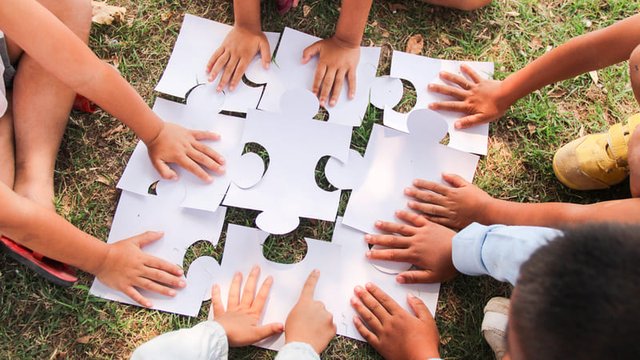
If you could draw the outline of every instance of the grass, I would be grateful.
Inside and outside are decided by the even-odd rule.
[[[420,33],[426,38],[423,55],[452,59],[489,60],[496,63],[496,77],[500,79],[570,38],[607,25],[637,13],[635,1],[497,1],[481,11],[465,13],[430,6],[418,1],[402,1],[406,8],[393,13],[388,1],[375,1],[365,32],[363,44],[385,47],[381,73],[389,72],[389,49],[403,50],[409,36]],[[629,84],[625,63],[599,71],[599,87],[586,75],[549,86],[519,101],[502,120],[492,126],[489,155],[481,161],[475,183],[493,196],[518,201],[568,201],[584,203],[628,196],[628,183],[607,192],[576,193],[563,187],[553,177],[550,158],[558,147],[582,133],[600,131],[637,110]],[[71,289],[53,287],[4,256],[0,254],[0,359],[126,358],[137,345],[160,333],[195,324],[206,317],[206,310],[196,319],[145,310],[99,299],[87,295],[93,277],[83,274],[78,285]],[[107,237],[118,196],[115,185],[135,144],[134,135],[104,112],[91,115],[73,114],[63,143],[55,176],[58,212],[77,226],[102,239]],[[150,104],[155,96],[153,89],[168,59],[185,12],[232,24],[231,1],[187,1],[145,0],[134,2],[112,1],[128,8],[127,22],[110,26],[94,26],[90,46],[102,58],[113,63]],[[492,353],[479,334],[483,305],[493,296],[510,294],[510,287],[486,278],[459,277],[442,287],[437,320],[441,334],[442,356],[451,359],[491,359]],[[330,36],[339,13],[337,1],[310,0],[301,2],[310,8],[307,18],[300,7],[283,17],[277,15],[272,1],[263,2],[263,30],[281,31],[285,25],[321,37]],[[307,248],[302,237],[331,239],[332,223],[305,220],[294,233],[283,237],[270,237],[265,248],[265,256],[272,261],[291,263],[301,260]],[[355,359],[376,358],[375,351],[366,344],[337,337],[322,356],[328,359]],[[354,131],[353,148],[363,151],[372,124],[381,121],[381,112],[370,107],[363,127]],[[216,248],[203,241],[191,247],[185,266],[200,255],[207,254],[220,258],[225,244],[223,240]],[[239,359],[271,359],[274,353],[250,347],[231,351],[231,357]],[[252,225],[256,213],[232,208],[226,217],[229,222]]]

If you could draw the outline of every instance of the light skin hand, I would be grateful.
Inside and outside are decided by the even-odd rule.
[[[434,92],[453,97],[457,100],[449,101],[435,102],[429,105],[429,109],[452,111],[465,113],[466,115],[456,121],[455,124],[456,129],[462,129],[490,122],[502,117],[511,104],[503,98],[502,94],[501,81],[486,79],[481,78],[473,69],[466,65],[462,65],[461,70],[466,77],[446,72],[440,72],[440,78],[445,81],[454,85],[429,84],[428,90]]]
[[[297,342],[308,343],[319,354],[325,349],[336,333],[336,327],[333,321],[333,315],[327,311],[323,303],[313,299],[316,285],[320,275],[319,270],[313,270],[306,281],[304,285],[297,303],[288,315],[285,325],[285,343]]]
[[[170,123],[163,123],[163,126],[156,138],[149,142],[147,145],[149,156],[154,167],[164,179],[177,179],[177,173],[168,166],[168,163],[175,163],[192,173],[205,182],[210,182],[214,179],[202,168],[206,168],[219,174],[223,174],[225,170],[224,166],[225,160],[220,154],[201,142],[204,140],[219,140],[220,136],[213,132],[190,130],[178,125]]]
[[[260,270],[259,266],[253,266],[243,290],[241,292],[242,284],[242,273],[235,274],[231,285],[226,310],[221,300],[221,294],[219,285],[215,285],[212,289],[212,305],[215,321],[219,323],[225,330],[230,346],[235,347],[247,346],[274,335],[281,333],[284,329],[283,324],[279,323],[273,323],[262,326],[258,325],[273,282],[273,277],[267,277],[260,288],[256,293]]]
[[[371,250],[366,253],[368,258],[373,259],[407,262],[418,267],[422,270],[411,270],[403,272],[396,276],[396,280],[400,283],[430,283],[447,281],[458,274],[452,262],[452,238],[457,233],[441,225],[430,222],[422,216],[408,211],[397,211],[396,216],[407,224],[379,221],[375,223],[376,228],[388,234],[384,235],[378,235],[366,234],[365,239],[369,244],[382,246],[388,249],[378,250]]]
[[[257,53],[260,53],[263,67],[268,70],[271,59],[271,53],[269,44],[265,35],[259,28],[255,29],[238,25],[236,25],[228,34],[222,44],[214,53],[211,57],[205,69],[209,75],[208,80],[210,82],[214,81],[219,74],[223,73],[216,88],[218,92],[222,91],[228,84],[231,91],[235,90],[245,72]]]
[[[339,39],[335,36],[328,39],[321,40],[306,48],[303,53],[302,63],[306,65],[314,56],[318,56],[318,63],[314,78],[312,92],[318,97],[321,106],[335,106],[341,93],[345,78],[347,79],[348,87],[348,98],[353,99],[356,92],[356,73],[360,55],[360,47]]]
[[[351,304],[358,315],[353,319],[355,327],[367,342],[371,345],[387,360],[421,360],[440,357],[438,349],[439,339],[438,329],[432,316],[425,304],[415,296],[408,295],[407,301],[416,316],[409,313],[402,308],[389,296],[374,284],[368,283],[366,289],[359,286],[354,289],[355,297],[351,299]]]
[[[433,222],[454,229],[459,230],[474,222],[485,223],[484,216],[495,200],[485,192],[457,175],[449,174],[443,174],[443,179],[452,186],[446,186],[434,182],[418,179],[414,181],[413,186],[405,189],[405,194],[416,200],[408,202],[408,207],[421,213],[424,217]]]
[[[138,288],[147,290],[171,297],[175,296],[176,292],[173,288],[182,288],[187,285],[182,278],[183,272],[178,266],[144,253],[141,248],[162,238],[163,232],[147,232],[137,236],[108,245],[109,249],[102,263],[95,272],[96,277],[106,285],[124,293],[138,303],[146,307],[154,306],[151,302],[140,294]]]

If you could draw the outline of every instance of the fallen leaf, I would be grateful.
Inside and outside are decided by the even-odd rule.
[[[508,11],[504,13],[508,16],[516,17],[520,16],[520,13],[513,11]]]
[[[108,5],[107,3],[98,1],[92,1],[92,22],[99,24],[110,25],[115,21],[123,21],[126,12],[126,8],[117,6]]]
[[[86,335],[81,337],[77,339],[76,338],[76,342],[82,344],[88,344],[91,339],[91,337],[90,335]]]
[[[111,186],[111,180],[106,177],[102,175],[97,175],[95,181],[102,184],[107,186]],[[84,336],[87,337],[89,336]]]
[[[406,10],[408,9],[405,5],[397,3],[392,3],[394,4],[390,4],[390,11],[391,9],[392,13],[396,13],[399,10]]]
[[[383,31],[381,36],[384,38],[388,38],[390,37],[390,33],[387,31],[385,30]]]
[[[597,71],[594,70],[589,72],[589,75],[591,79],[596,86],[598,86],[599,78]]]
[[[443,33],[440,37],[441,40],[445,45],[450,46],[451,44],[451,42],[448,36],[444,34]]]
[[[535,37],[531,39],[530,44],[530,48],[534,50],[536,50],[540,48],[542,48],[542,42],[540,38],[536,37]]]
[[[527,124],[527,127],[529,131],[529,134],[532,135],[535,133],[537,127],[535,126],[537,125],[531,124]]]
[[[165,22],[172,18],[173,17],[173,13],[169,11],[161,14],[160,17],[163,22]]]
[[[417,34],[412,36],[408,39],[405,52],[413,54],[421,54],[424,44],[424,40],[421,34]]]
[[[306,17],[309,15],[311,11],[311,7],[307,5],[303,5],[303,16]]]

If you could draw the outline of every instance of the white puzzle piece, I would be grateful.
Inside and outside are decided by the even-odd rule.
[[[298,226],[300,217],[331,221],[335,220],[340,198],[340,190],[330,192],[319,188],[315,180],[315,170],[320,158],[327,156],[343,161],[347,161],[352,130],[348,127],[312,119],[318,108],[318,102],[315,96],[309,92],[301,89],[297,91],[289,91],[285,95],[287,106],[283,105],[284,114],[254,110],[248,111],[242,143],[258,143],[267,150],[269,157],[269,166],[260,181],[254,186],[245,188],[232,183],[224,200],[224,205],[263,211],[256,219],[256,224],[263,230],[273,234],[283,234],[292,231]],[[247,171],[249,175],[233,173],[233,178],[241,181],[247,176],[253,178],[264,169],[238,164],[237,166]],[[239,159],[241,163],[248,154],[245,154]]]
[[[184,258],[188,248],[193,244],[201,240],[208,241],[214,246],[218,243],[227,209],[221,206],[216,212],[187,209],[180,206],[185,195],[184,187],[174,182],[159,182],[157,189],[158,196],[143,196],[123,191],[113,221],[108,243],[114,243],[148,231],[164,231],[163,238],[143,248],[144,252],[182,267]],[[172,298],[142,290],[142,295],[150,299],[154,305],[154,309],[191,316],[196,316],[203,300],[208,299],[210,287],[219,269],[215,259],[198,258],[190,267],[186,279],[187,287],[177,291],[176,297]],[[130,304],[138,304],[122,293],[107,287],[96,278],[89,293],[104,298]]]
[[[311,91],[317,65],[317,57],[312,58],[306,65],[301,62],[304,49],[321,39],[286,27],[282,35],[272,66],[267,71],[256,63],[248,69],[246,73],[247,78],[253,82],[267,85],[259,105],[259,109],[275,112],[281,112],[292,103],[284,96],[287,91],[297,88],[303,88]],[[360,126],[369,102],[369,90],[375,77],[380,55],[380,48],[368,47],[361,47],[360,62],[357,68],[356,81],[356,93],[354,99],[348,100],[348,87],[346,79],[336,106],[332,107],[327,105],[326,109],[329,114],[329,122],[349,126]]]
[[[158,98],[153,107],[154,112],[166,121],[176,123],[190,129],[211,131],[220,134],[221,138],[217,141],[201,141],[205,145],[209,146],[223,156],[228,161],[225,165],[226,173],[221,175],[208,171],[214,179],[212,183],[206,183],[185,169],[174,166],[179,177],[177,181],[185,186],[187,193],[182,204],[185,207],[215,212],[225,195],[231,181],[229,172],[233,173],[236,163],[232,160],[239,157],[242,151],[241,138],[245,119],[219,114],[214,109],[218,98],[213,85],[201,85],[191,91],[185,105]],[[141,140],[136,147],[118,184],[118,188],[138,194],[147,194],[150,185],[161,178],[151,163],[146,146]]]
[[[412,83],[416,92],[416,103],[413,111],[427,108],[428,104],[438,101],[449,101],[453,98],[428,91],[427,86],[431,83],[444,83],[439,77],[440,71],[445,71],[460,74],[460,65],[465,64],[471,67],[483,78],[492,78],[494,70],[494,64],[490,62],[470,62],[435,59],[402,52],[394,51],[390,73],[392,77],[406,80]],[[488,124],[479,125],[471,128],[459,130],[455,129],[454,122],[465,114],[454,112],[438,111],[447,122],[450,137],[449,146],[456,149],[486,156],[488,143]],[[383,88],[372,90],[372,103],[376,106],[384,109],[384,124],[400,131],[408,132],[407,121],[410,113],[399,113],[391,108],[396,104],[390,104],[382,99],[389,86],[390,81],[375,83]],[[397,87],[397,83],[392,86]]]
[[[410,198],[404,195],[404,189],[411,186],[414,180],[419,178],[442,183],[441,173],[456,173],[471,182],[478,162],[478,156],[464,152],[439,144],[440,139],[444,137],[447,131],[446,123],[439,114],[429,110],[418,110],[411,113],[409,120],[410,134],[378,125],[374,125],[364,157],[360,156],[356,151],[351,151],[348,162],[341,162],[336,159],[329,159],[326,169],[326,177],[333,184],[349,185],[353,190],[346,208],[343,223],[366,233],[379,233],[374,226],[376,220],[397,222],[395,211],[405,209]]]
[[[185,14],[182,26],[172,53],[166,68],[155,89],[156,91],[181,98],[185,98],[189,90],[200,84],[204,84],[209,80],[206,71],[206,66],[210,58],[223,42],[226,36],[231,31],[232,26],[188,14]],[[262,94],[263,87],[252,87],[241,81],[236,89],[232,93],[228,89],[224,89],[225,95],[222,110],[240,112],[244,113],[249,108],[256,108]],[[268,41],[272,52],[275,50],[280,34],[276,33],[265,32]],[[260,56],[258,54],[252,62],[261,66]],[[217,85],[221,74],[212,83]]]
[[[341,271],[335,264],[336,259],[341,259],[341,251],[340,246],[330,242],[309,239],[305,239],[307,246],[307,254],[303,260],[295,264],[280,264],[265,259],[263,255],[263,245],[269,234],[253,228],[230,224],[227,230],[224,253],[222,261],[222,275],[216,283],[220,285],[222,301],[226,304],[233,275],[237,272],[243,273],[243,285],[253,265],[258,265],[261,269],[259,287],[267,276],[273,276],[273,283],[262,320],[263,325],[274,322],[283,323],[298,299],[304,283],[312,270],[316,269],[320,270],[320,276],[315,291],[314,299],[323,302],[329,312],[338,314],[340,303],[336,295],[336,284],[340,281]],[[254,345],[273,350],[279,350],[284,344],[284,333],[266,339]]]
[[[340,277],[339,299],[341,304],[340,313],[334,313],[334,321],[337,327],[337,334],[364,341],[353,324],[353,318],[356,314],[349,301],[354,295],[354,289],[357,285],[364,287],[367,282],[374,283],[384,291],[406,310],[412,312],[407,303],[407,294],[411,294],[423,300],[433,316],[436,310],[440,284],[400,284],[395,280],[395,276],[383,273],[374,268],[372,263],[365,256],[368,246],[364,239],[364,233],[342,224],[340,216],[336,221],[332,243],[341,246]]]

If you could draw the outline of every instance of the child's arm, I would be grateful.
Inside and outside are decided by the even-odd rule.
[[[459,100],[434,103],[430,105],[431,109],[456,111],[469,114],[455,122],[458,129],[492,121],[502,116],[507,109],[519,99],[544,86],[627,60],[634,48],[640,44],[640,15],[635,15],[603,29],[579,36],[545,54],[522,69],[510,75],[502,82],[481,79],[468,66],[461,69],[469,76],[470,80],[450,73],[442,73],[441,78],[457,85],[451,86],[431,84],[428,90],[452,96]]]
[[[214,81],[220,72],[224,69],[216,90],[221,92],[228,84],[231,91],[236,88],[247,68],[255,56],[259,52],[261,56],[263,67],[267,69],[271,61],[271,53],[269,44],[266,37],[261,28],[260,0],[234,0],[234,15],[235,23],[233,28],[221,45],[211,57],[205,70],[209,73],[209,82]]]
[[[321,40],[306,48],[303,53],[303,63],[307,63],[314,56],[319,55],[312,91],[317,95],[322,106],[326,106],[328,100],[329,107],[335,105],[341,92],[345,77],[348,82],[348,95],[351,100],[356,94],[356,73],[360,55],[360,46],[372,0],[343,0],[341,11],[334,36],[328,39]]]
[[[197,175],[204,180],[212,179],[200,166],[201,165],[214,171],[223,171],[222,165],[223,159],[216,152],[199,142],[206,139],[213,140],[218,139],[218,135],[208,132],[187,130],[177,125],[165,123],[151,111],[139,94],[121,77],[117,71],[97,58],[64,24],[37,2],[33,0],[8,0],[0,2],[0,29],[41,65],[73,90],[88,97],[132,129],[147,146],[153,164],[164,178],[176,178],[176,173],[168,167],[167,163],[176,163]],[[36,32],[47,36],[35,36]]]
[[[0,201],[3,205],[0,209],[0,228],[3,233],[19,243],[50,258],[63,262],[95,275],[107,285],[124,293],[142,305],[149,307],[153,305],[135,289],[142,288],[169,296],[175,295],[175,290],[168,287],[184,287],[184,283],[181,279],[182,270],[177,266],[141,252],[140,248],[160,238],[162,233],[150,232],[112,244],[107,244],[81,231],[52,211],[42,208],[28,199],[18,196],[5,185],[0,182]]]
[[[474,222],[489,225],[495,224],[558,227],[574,224],[592,222],[613,222],[636,223],[640,221],[640,198],[634,198],[600,202],[586,205],[567,203],[521,203],[502,200],[493,198],[479,188],[456,175],[444,174],[443,178],[451,187],[424,180],[415,180],[414,187],[406,189],[405,194],[416,199],[408,204],[410,208],[423,214],[431,221],[456,229],[461,229]]]

